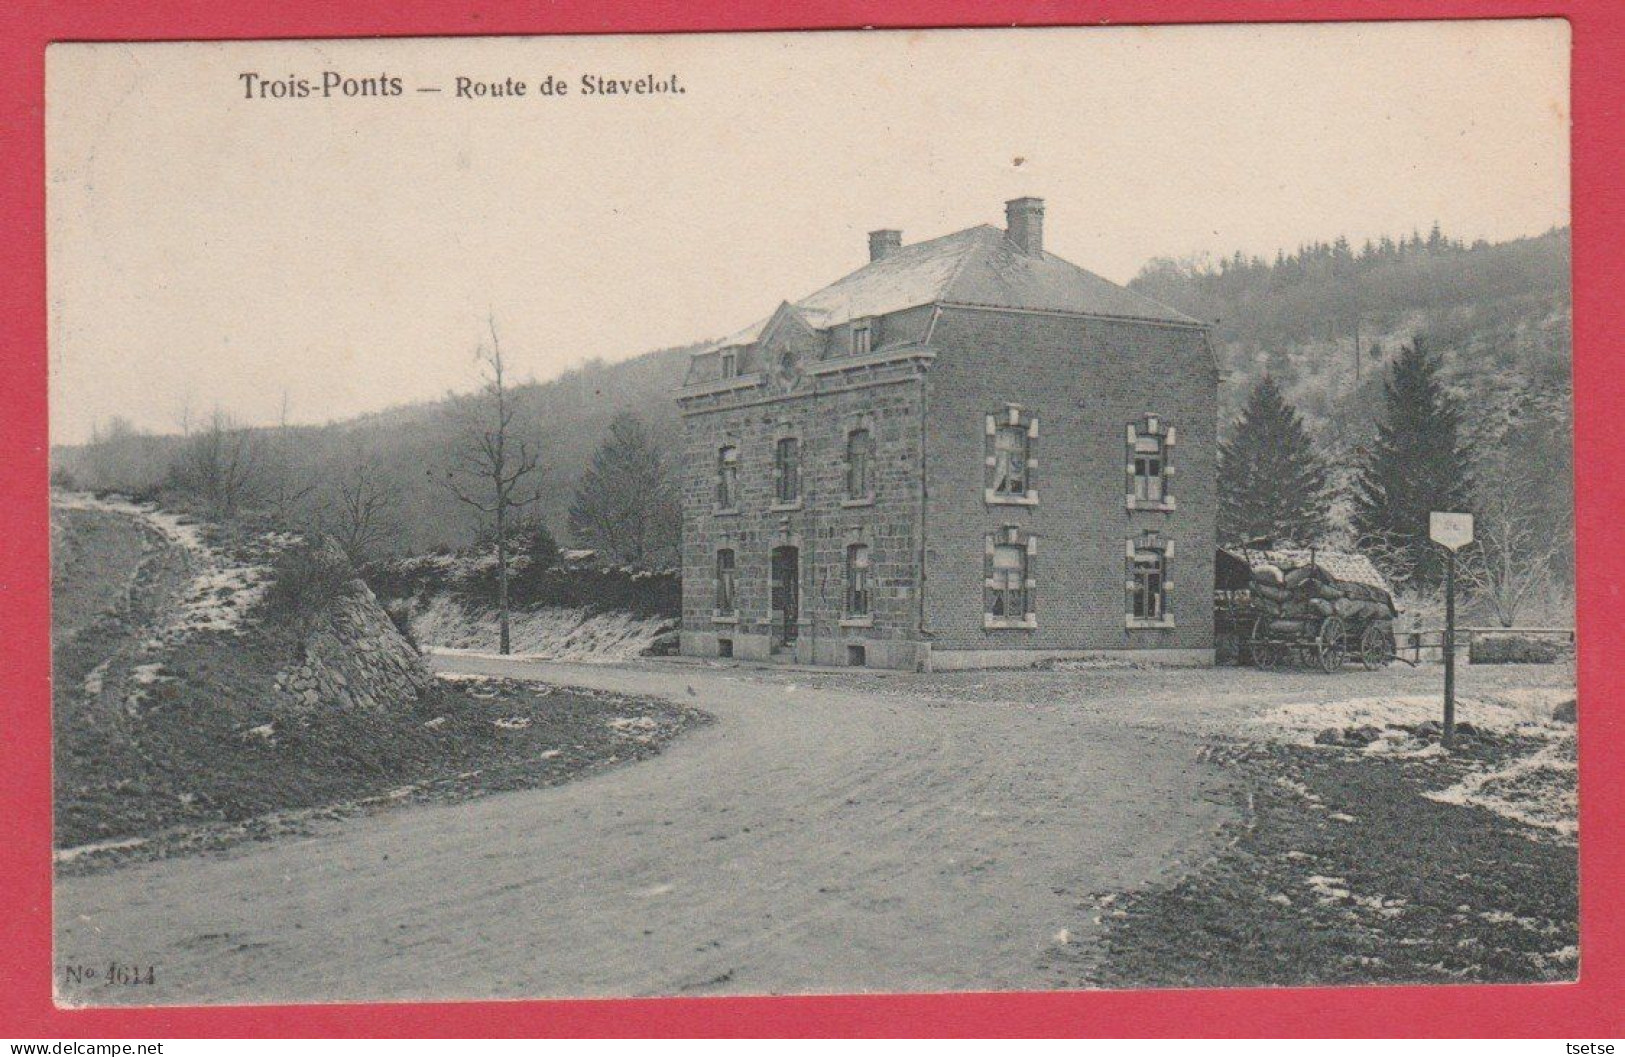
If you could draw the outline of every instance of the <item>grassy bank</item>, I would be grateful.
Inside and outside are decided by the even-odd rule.
[[[434,691],[411,708],[388,714],[326,712],[274,721],[227,710],[161,708],[115,723],[80,724],[59,733],[56,841],[60,868],[79,870],[302,830],[313,821],[412,800],[453,800],[503,790],[553,785],[590,772],[653,755],[678,734],[709,719],[696,709],[592,690],[490,680],[440,680]]]

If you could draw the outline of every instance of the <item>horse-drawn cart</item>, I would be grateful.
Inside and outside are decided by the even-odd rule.
[[[1333,673],[1352,659],[1373,670],[1387,666],[1395,657],[1394,620],[1398,613],[1382,575],[1363,557],[1333,551],[1246,550],[1221,551],[1218,570],[1221,634],[1228,623],[1237,661],[1268,669],[1297,664]]]

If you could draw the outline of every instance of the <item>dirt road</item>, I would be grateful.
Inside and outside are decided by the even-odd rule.
[[[559,787],[349,819],[319,834],[211,857],[152,863],[58,882],[58,966],[152,965],[151,986],[79,985],[63,997],[88,1003],[306,1002],[393,999],[1037,988],[1055,986],[1046,954],[1055,944],[1090,945],[1094,928],[1078,907],[1085,894],[1134,887],[1202,855],[1229,808],[1191,733],[1054,707],[921,700],[853,686],[818,690],[783,672],[770,679],[693,665],[597,667],[459,658],[440,662],[459,669],[676,697],[712,712],[718,720],[652,760]]]

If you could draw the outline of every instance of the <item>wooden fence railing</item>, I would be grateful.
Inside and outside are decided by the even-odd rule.
[[[1552,639],[1572,647],[1575,641],[1575,630],[1571,628],[1478,626],[1474,627],[1458,627],[1456,631],[1456,645],[1462,660],[1479,637],[1506,636]],[[1445,631],[1441,629],[1424,629],[1412,631],[1395,631],[1396,655],[1415,664],[1425,659],[1432,660],[1442,659]]]

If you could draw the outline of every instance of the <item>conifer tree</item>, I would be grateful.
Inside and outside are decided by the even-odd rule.
[[[1443,557],[1438,546],[1428,541],[1429,515],[1431,511],[1469,511],[1473,489],[1470,454],[1462,443],[1462,412],[1459,404],[1438,379],[1439,361],[1419,335],[1392,363],[1384,388],[1385,412],[1374,443],[1367,452],[1354,487],[1353,527],[1363,546],[1387,557],[1391,573],[1424,587],[1439,583],[1443,572]]]
[[[1267,373],[1252,391],[1228,441],[1220,445],[1218,474],[1219,490],[1218,532],[1221,542],[1238,543],[1266,537],[1269,541],[1312,545],[1326,533],[1328,497],[1326,467],[1297,411],[1287,402],[1273,378]]]
[[[641,421],[630,413],[622,413],[612,421],[608,434],[583,473],[568,516],[571,535],[577,544],[597,549],[608,562],[650,569],[675,560],[679,542],[680,516],[677,498],[666,464]]]

